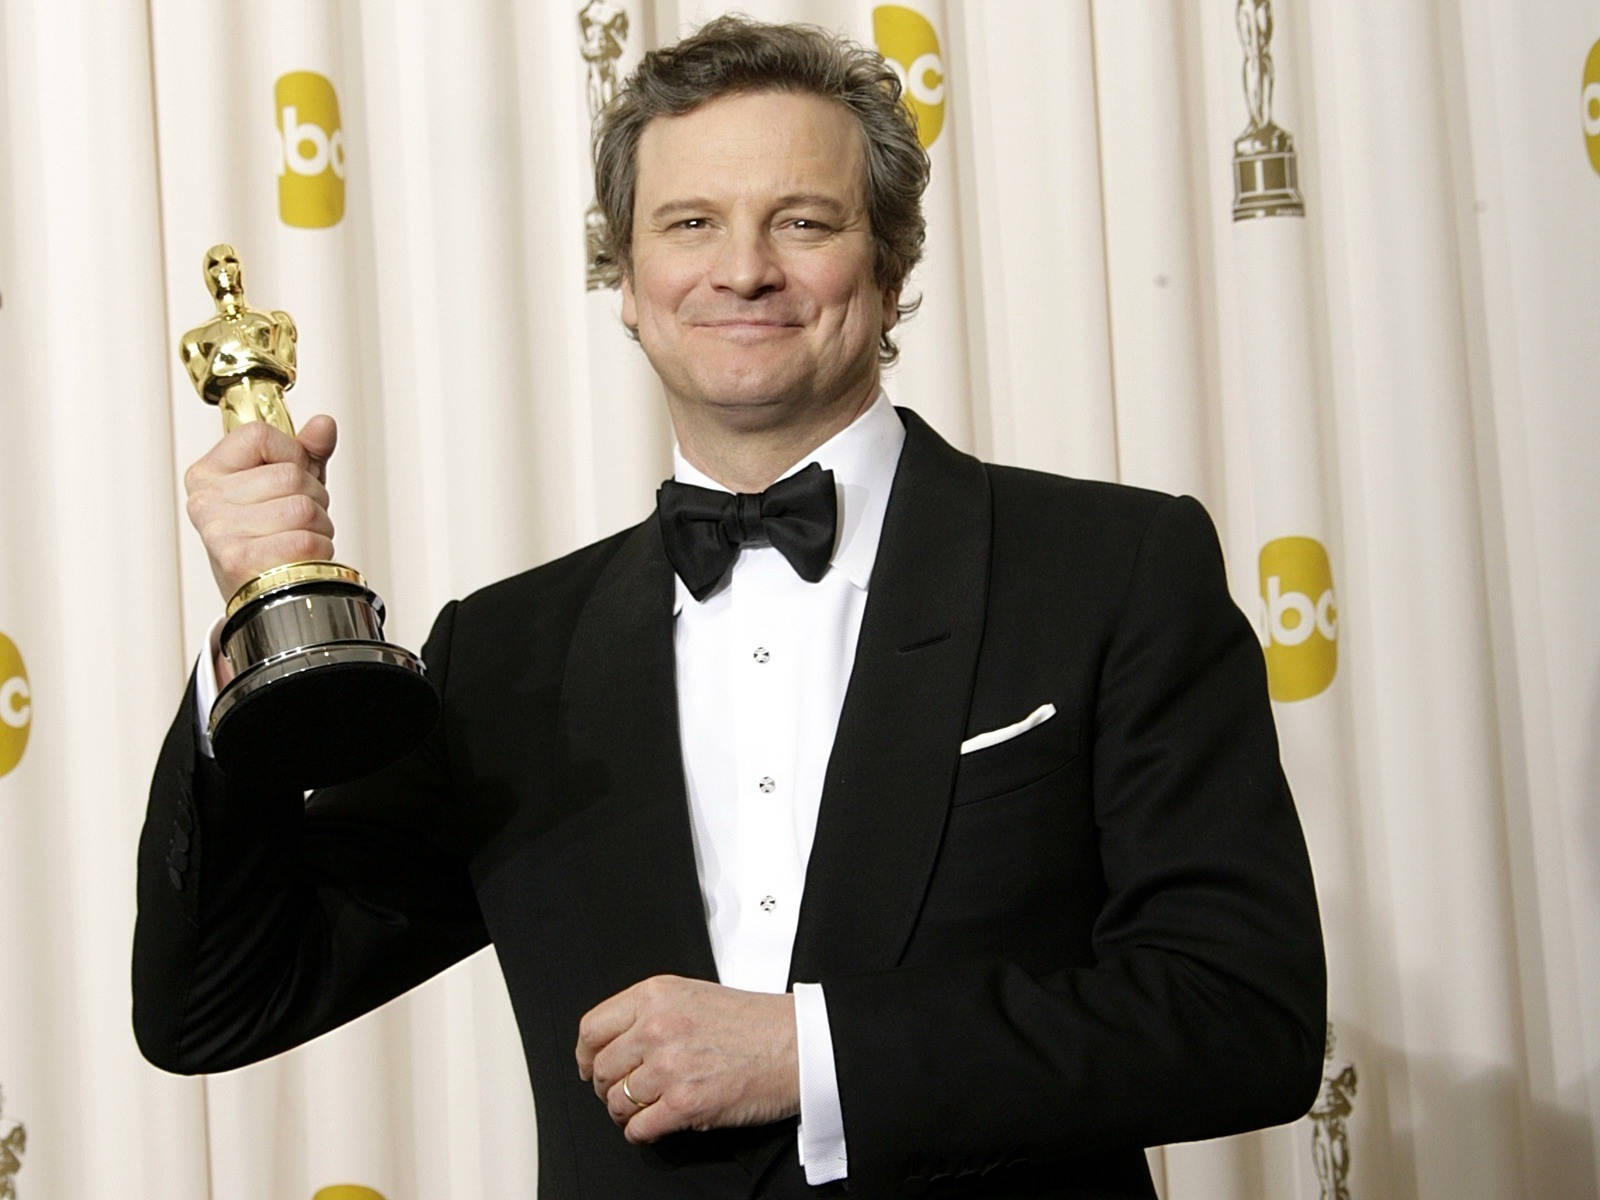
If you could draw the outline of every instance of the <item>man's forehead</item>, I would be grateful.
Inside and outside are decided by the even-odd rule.
[[[732,93],[716,97],[681,115],[653,117],[641,133],[637,162],[639,192],[701,190],[757,177],[795,192],[839,191],[848,199],[856,199],[864,179],[864,156],[858,122],[846,107],[834,100],[809,93],[767,91]]]

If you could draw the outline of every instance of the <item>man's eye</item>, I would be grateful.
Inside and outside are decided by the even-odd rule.
[[[814,233],[830,232],[832,227],[817,219],[802,218],[793,218],[788,224],[791,228],[801,232]]]
[[[677,228],[693,230],[703,229],[709,226],[709,222],[706,218],[696,217],[691,218],[684,218],[674,223],[673,228]]]

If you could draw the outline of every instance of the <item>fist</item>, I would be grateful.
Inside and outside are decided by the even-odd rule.
[[[188,516],[205,545],[214,578],[225,602],[246,582],[267,570],[293,561],[332,558],[334,528],[328,513],[329,497],[325,487],[325,466],[335,447],[338,432],[331,417],[315,416],[294,438],[260,420],[244,424],[229,432],[184,474]]]
[[[746,992],[706,981],[655,975],[602,1002],[581,1018],[576,1054],[579,1071],[631,1143],[648,1143],[678,1131],[770,1123],[800,1113],[799,1070],[793,995]]]

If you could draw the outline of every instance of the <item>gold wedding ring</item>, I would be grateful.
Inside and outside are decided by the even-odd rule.
[[[641,1109],[649,1106],[654,1101],[642,1101],[633,1095],[629,1086],[632,1074],[631,1070],[622,1082],[622,1089],[627,1099]]]

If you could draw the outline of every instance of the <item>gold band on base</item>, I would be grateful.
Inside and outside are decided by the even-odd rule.
[[[303,560],[282,565],[264,572],[240,587],[228,602],[224,616],[229,619],[241,608],[252,600],[271,591],[297,583],[314,582],[330,582],[345,583],[364,588],[367,584],[359,571],[339,563],[323,560]]]

